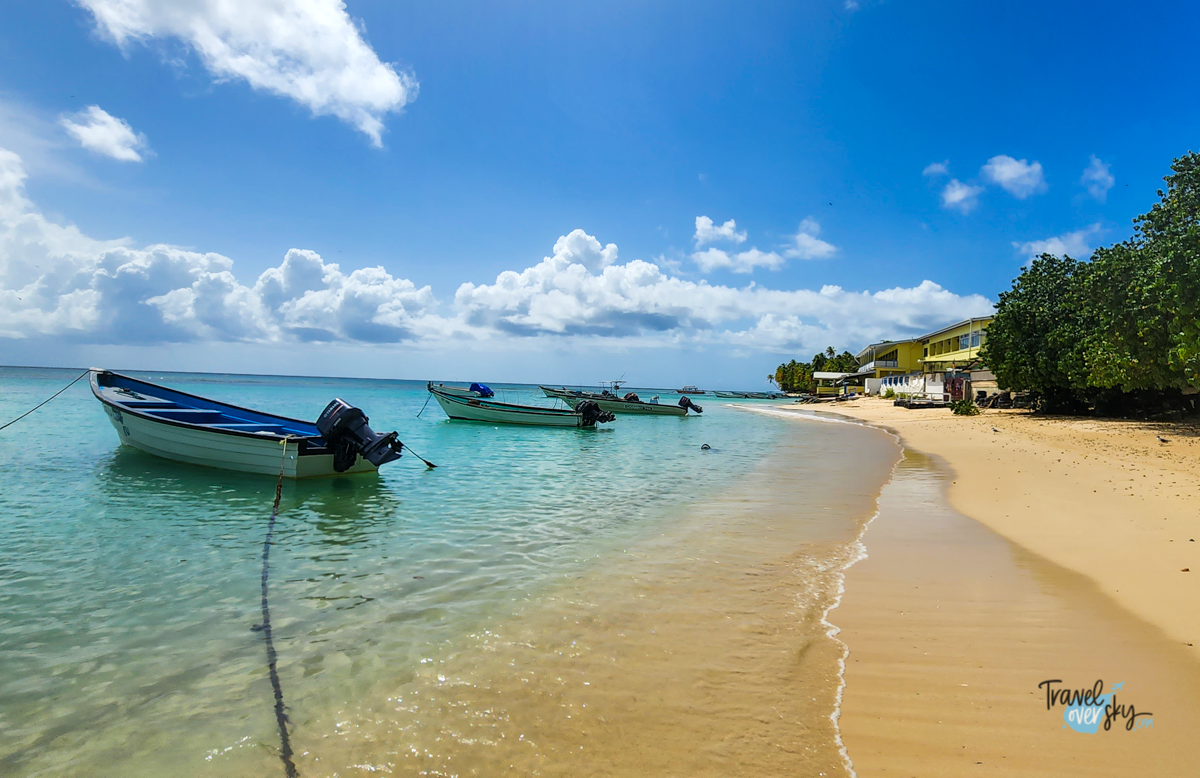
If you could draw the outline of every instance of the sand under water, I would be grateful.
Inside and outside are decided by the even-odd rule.
[[[751,403],[714,405],[701,420],[622,420],[611,433],[546,435],[414,418],[423,395],[393,382],[347,382],[316,386],[265,379],[242,389],[245,405],[285,396],[302,411],[330,391],[353,392],[405,424],[425,456],[459,463],[431,474],[393,468],[371,486],[295,485],[286,490],[272,565],[272,610],[291,740],[299,775],[974,775],[1185,775],[1197,762],[1199,666],[1178,642],[1119,607],[1090,581],[1010,542],[949,506],[946,465],[903,448],[884,430]],[[251,627],[257,620],[261,516],[273,484],[234,478],[220,483],[113,448],[109,432],[81,417],[71,456],[96,456],[102,465],[82,472],[57,450],[20,450],[44,465],[37,486],[21,482],[1,496],[12,520],[0,558],[7,607],[0,621],[0,767],[12,775],[283,775],[262,646]],[[1038,683],[1050,678],[1072,688],[1124,682],[1118,699],[1153,715],[1150,727],[1090,734],[1065,729],[1061,708],[1048,711]],[[13,477],[32,471],[13,458]]]

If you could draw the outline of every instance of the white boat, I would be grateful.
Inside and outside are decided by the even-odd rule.
[[[450,419],[521,425],[564,427],[590,427],[599,422],[613,421],[613,416],[597,407],[593,409],[566,409],[512,404],[479,397],[468,397],[446,392],[443,388],[430,383],[426,387]]]
[[[372,431],[363,412],[337,399],[330,403],[315,423],[264,413],[207,399],[94,367],[89,378],[93,395],[99,400],[122,443],[170,460],[228,470],[269,475],[304,478],[375,471],[379,465],[399,458],[402,445],[395,432],[380,434]]]
[[[678,394],[684,395],[689,394],[702,395],[706,393],[705,390],[700,389],[692,385],[686,385],[675,392]]]
[[[470,398],[477,397],[489,398],[494,396],[494,392],[484,384],[473,383],[470,388],[466,388],[455,386],[449,386],[439,383],[435,385],[440,391],[457,396]]]
[[[541,386],[542,392],[548,397],[559,399],[572,408],[576,408],[583,401],[594,401],[601,409],[617,414],[629,414],[686,416],[690,407],[699,414],[703,409],[687,400],[687,405],[679,404],[660,404],[655,399],[649,402],[638,399],[635,394],[633,398],[621,397],[613,393],[597,393],[569,390],[565,388],[557,389]],[[619,390],[619,383],[613,382],[614,389]]]

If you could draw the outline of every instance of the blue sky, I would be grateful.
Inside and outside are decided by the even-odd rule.
[[[1197,145],[1196,47],[1163,45],[1180,29],[1194,29],[1200,10],[1186,4],[1008,3],[1000,7],[944,2],[606,4],[601,9],[555,3],[466,5],[317,1],[237,3],[236,13],[182,0],[9,0],[0,9],[0,221],[0,363],[14,363],[506,380],[589,381],[627,373],[638,383],[755,386],[780,359],[907,335],[983,311],[1009,285],[1032,249],[1085,253],[1130,234],[1130,217],[1148,208],[1171,159]]]

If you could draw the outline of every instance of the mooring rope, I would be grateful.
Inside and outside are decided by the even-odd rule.
[[[45,400],[19,416],[0,426],[0,431],[19,421],[48,403],[64,392],[84,377],[89,375],[90,371],[84,371],[68,384]]]
[[[299,774],[292,759],[293,754],[288,731],[288,718],[286,713],[281,684],[277,670],[277,655],[273,641],[268,596],[269,564],[269,554],[280,501],[287,458],[287,443],[291,436],[287,436],[281,442],[284,452],[262,552],[261,597],[262,624],[258,627],[263,634],[267,654],[269,673],[274,695],[274,708],[281,746],[280,755],[287,778],[296,778]]]

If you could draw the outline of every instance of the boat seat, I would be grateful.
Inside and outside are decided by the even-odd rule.
[[[240,432],[269,432],[273,435],[279,435],[284,429],[283,424],[225,424],[206,424],[202,426],[216,427],[222,430],[237,430]]]

